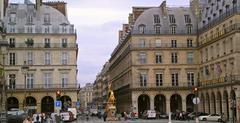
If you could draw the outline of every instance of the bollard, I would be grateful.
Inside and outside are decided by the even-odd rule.
[[[168,123],[172,123],[171,120],[171,112],[169,112],[169,119]]]
[[[196,123],[199,123],[199,119],[200,118],[196,117]]]

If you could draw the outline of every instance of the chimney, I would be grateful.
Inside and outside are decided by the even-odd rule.
[[[38,10],[42,4],[42,0],[36,0],[36,9]]]
[[[167,13],[166,0],[164,0],[160,6],[162,12],[165,17],[167,15]]]

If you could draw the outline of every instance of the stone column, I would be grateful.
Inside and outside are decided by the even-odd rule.
[[[166,113],[172,112],[171,111],[170,102],[170,98],[167,94],[166,97]]]
[[[229,95],[228,101],[229,107],[228,112],[229,110],[229,115],[230,121],[232,121],[233,115],[231,108],[232,106],[232,102],[231,104],[232,100],[230,94]]]
[[[148,95],[151,97],[149,97],[150,99],[150,110],[154,110],[154,95],[150,95],[152,94]]]
[[[217,114],[221,114],[220,109],[220,104],[222,104],[218,101],[220,101],[218,98],[218,96],[215,102],[216,102],[216,112]]]
[[[187,111],[186,106],[186,98],[184,96],[182,99],[182,111]]]
[[[236,110],[237,116],[236,114],[237,118],[236,116],[238,122],[240,122],[240,88],[238,88],[236,92],[236,104],[237,112]]]
[[[227,118],[227,109],[228,111],[227,107],[227,103],[225,99],[224,98],[223,96],[222,101],[222,112],[224,113],[224,117]]]

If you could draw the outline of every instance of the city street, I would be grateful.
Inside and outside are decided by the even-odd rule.
[[[124,121],[126,120],[116,121],[108,121],[105,123],[168,123],[168,120],[167,119],[157,120],[148,120],[139,119],[135,120],[130,120]],[[99,119],[95,117],[92,118],[92,116],[88,121],[84,118],[82,117],[77,121],[71,122],[74,123],[104,123],[103,119]],[[172,123],[194,123],[196,122],[192,120],[190,121],[179,121],[173,120]],[[198,123],[217,123],[217,122],[201,121]]]

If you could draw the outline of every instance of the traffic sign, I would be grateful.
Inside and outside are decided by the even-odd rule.
[[[193,103],[195,104],[199,104],[200,102],[200,98],[199,97],[195,97],[194,99],[193,97]]]
[[[76,103],[76,107],[79,108],[80,108],[80,101],[77,101]]]
[[[62,105],[62,102],[60,101],[56,101],[55,104],[55,108],[60,109],[61,109]]]

